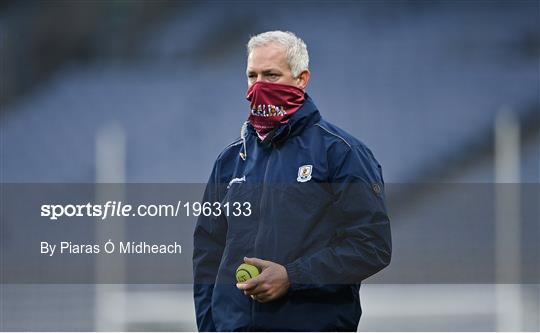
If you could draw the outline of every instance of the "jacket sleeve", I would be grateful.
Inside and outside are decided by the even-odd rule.
[[[225,237],[227,230],[227,226],[226,221],[222,215],[216,217],[212,213],[209,217],[202,214],[198,218],[194,233],[193,267],[194,281],[194,298],[197,324],[199,331],[216,331],[212,315],[211,301],[216,278],[225,243]],[[219,179],[219,162],[216,161],[211,175],[206,187],[202,202],[213,202],[220,201],[220,190],[222,186]]]
[[[391,241],[390,224],[385,205],[383,177],[380,166],[368,149],[364,147],[352,146],[338,154],[333,154],[329,157],[335,161],[331,178],[331,185],[335,197],[331,215],[337,226],[334,234],[329,244],[315,252],[299,258],[285,265],[291,285],[291,291],[314,288],[331,285],[356,284],[381,270],[390,263],[391,255]]]

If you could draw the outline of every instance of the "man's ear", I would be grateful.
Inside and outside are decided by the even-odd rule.
[[[303,90],[305,90],[309,82],[310,76],[310,71],[306,69],[300,73],[296,79],[297,81],[297,87]]]

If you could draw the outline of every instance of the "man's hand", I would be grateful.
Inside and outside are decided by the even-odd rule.
[[[277,299],[286,293],[290,286],[287,272],[284,266],[270,261],[263,260],[256,258],[250,258],[244,257],[244,262],[258,267],[261,273],[256,277],[249,280],[243,283],[237,283],[237,287],[241,290],[243,290],[245,295],[250,295],[253,299],[263,303]]]

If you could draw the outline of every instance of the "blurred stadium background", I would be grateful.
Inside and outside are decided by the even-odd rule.
[[[540,291],[538,280],[521,285],[449,283],[400,283],[395,279],[383,280],[397,270],[404,277],[409,272],[447,272],[458,269],[472,252],[483,252],[487,261],[511,260],[518,272],[538,268],[539,255],[540,169],[540,6],[538,1],[360,1],[356,2],[138,1],[4,1],[0,6],[1,108],[0,121],[0,182],[48,183],[81,182],[206,183],[213,161],[225,145],[237,138],[246,115],[245,44],[252,34],[277,29],[293,31],[306,41],[310,52],[312,77],[308,91],[325,117],[367,143],[383,167],[390,202],[394,244],[393,263],[377,283],[365,284],[361,291],[364,314],[358,329],[373,331],[449,331],[540,331]],[[2,285],[1,289],[0,329],[9,331],[196,330],[190,285]],[[446,184],[485,184],[516,183],[536,185],[523,211],[512,223],[474,224],[486,216],[467,216],[448,226],[436,223],[438,216],[455,216],[456,210],[482,201]],[[7,241],[9,233],[1,233],[0,241]]]

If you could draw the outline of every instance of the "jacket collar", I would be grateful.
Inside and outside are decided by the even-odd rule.
[[[290,137],[297,135],[302,132],[303,129],[318,122],[321,118],[320,114],[311,97],[305,92],[305,100],[303,104],[291,117],[287,123],[282,125],[274,130],[262,141],[258,137],[255,130],[251,124],[247,125],[251,134],[257,137],[257,140],[266,146],[279,145],[283,143]]]

